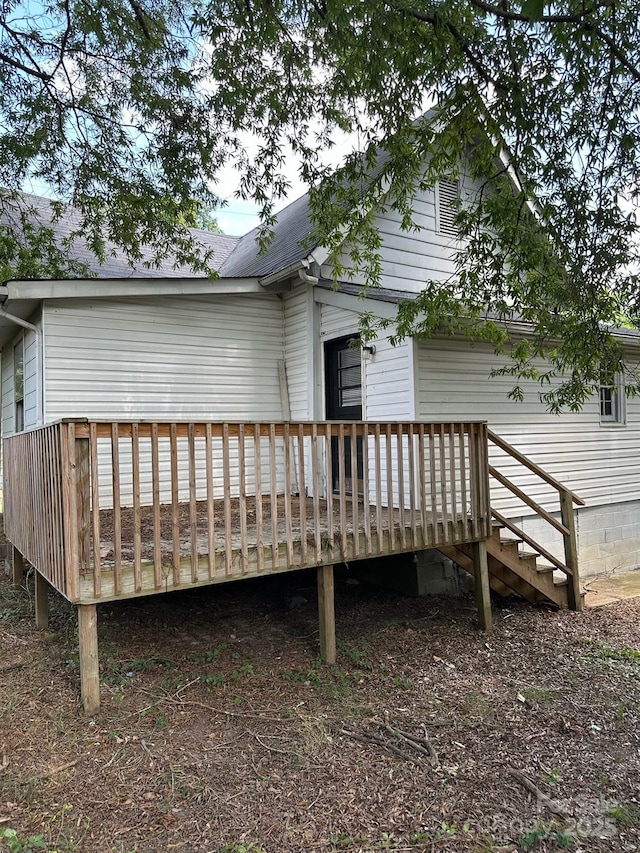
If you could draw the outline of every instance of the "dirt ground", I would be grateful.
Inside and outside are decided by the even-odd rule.
[[[494,604],[494,633],[488,637],[478,631],[473,600],[411,599],[354,583],[346,570],[338,573],[336,604],[339,657],[333,668],[319,662],[314,574],[304,572],[101,606],[99,616],[103,710],[92,720],[80,713],[75,611],[55,596],[49,632],[34,631],[30,589],[14,591],[0,573],[0,840],[0,849],[92,853],[302,853],[306,851],[517,851],[521,850],[636,851],[640,846],[640,598],[577,614],[511,601]]]

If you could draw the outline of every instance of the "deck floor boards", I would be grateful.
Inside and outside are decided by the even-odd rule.
[[[177,514],[171,504],[161,505],[159,516],[159,535],[162,569],[160,580],[153,570],[158,533],[156,529],[158,514],[152,507],[120,508],[115,526],[113,510],[101,510],[99,555],[92,540],[92,562],[81,574],[80,600],[85,601],[107,600],[220,582],[325,564],[433,547],[444,541],[469,541],[470,531],[462,524],[437,522],[435,530],[430,520],[425,530],[421,509],[392,509],[371,505],[367,506],[368,524],[363,501],[358,501],[357,527],[354,531],[353,513],[349,511],[344,532],[340,523],[339,496],[335,497],[333,514],[325,501],[308,497],[304,504],[297,495],[286,501],[280,494],[273,508],[269,496],[262,495],[262,524],[257,523],[255,496],[246,497],[242,503],[237,499],[215,501],[212,536],[209,522],[210,512],[208,501],[196,501],[195,521],[196,548],[192,540],[194,516],[190,502],[179,503]],[[135,540],[141,541],[139,570],[135,571]],[[215,560],[210,560],[210,543],[215,542]],[[94,565],[99,565],[100,578],[97,586]],[[116,589],[115,580],[119,575],[121,583]],[[115,540],[115,530],[119,532],[119,542]],[[120,558],[120,565],[116,566],[116,553]]]

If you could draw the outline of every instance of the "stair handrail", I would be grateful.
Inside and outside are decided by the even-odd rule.
[[[487,434],[490,441],[491,441],[533,472],[550,485],[560,493],[565,492],[571,496],[572,502],[582,506],[586,505],[585,501],[559,481],[545,471],[538,465],[490,429],[488,429]]]
[[[486,434],[489,440],[539,477],[559,493],[561,524],[494,467],[489,465],[489,474],[533,509],[538,515],[557,529],[563,536],[565,564],[553,557],[550,562],[566,574],[568,582],[568,603],[571,609],[578,610],[582,609],[582,600],[579,577],[578,556],[573,504],[585,506],[585,501],[489,428]],[[551,556],[547,550],[510,521],[504,525],[534,548],[548,560]],[[491,515],[501,524],[505,524],[506,518],[491,507]]]

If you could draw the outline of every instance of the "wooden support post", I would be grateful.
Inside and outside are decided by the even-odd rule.
[[[481,629],[488,633],[492,631],[492,618],[488,566],[486,540],[481,540],[473,543],[473,557],[475,581],[476,600],[478,612],[478,618]]]
[[[49,625],[49,601],[48,597],[49,589],[49,583],[39,571],[35,570],[35,614],[36,628],[44,630],[47,630]]]
[[[13,585],[14,588],[21,588],[24,584],[25,573],[24,564],[24,559],[22,553],[14,546],[12,550],[12,563]]]
[[[97,618],[97,610],[95,604],[78,605],[79,647],[81,690],[81,696],[84,710],[87,715],[93,715],[97,713],[100,705],[99,682],[98,649]]]
[[[562,524],[568,529],[569,533],[564,535],[564,543],[565,563],[572,573],[567,577],[568,584],[568,605],[571,610],[579,611],[583,610],[583,598],[581,594],[578,561],[578,554],[572,493],[564,489],[560,494],[561,518]]]
[[[319,617],[320,653],[325,662],[333,665],[336,661],[335,615],[334,596],[334,572],[333,565],[318,566],[317,573],[318,601]]]

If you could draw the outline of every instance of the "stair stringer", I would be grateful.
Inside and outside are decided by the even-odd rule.
[[[516,551],[511,543],[507,546],[501,545],[499,530],[494,529],[494,533],[487,541],[487,558],[490,586],[496,593],[505,596],[515,592],[533,604],[546,599],[562,608],[568,608],[568,593],[566,581],[555,583],[553,579],[553,572],[550,568],[539,569],[536,563],[536,555]],[[473,575],[475,574],[472,553],[472,547],[469,543],[447,546],[441,546],[439,550],[463,569]]]

